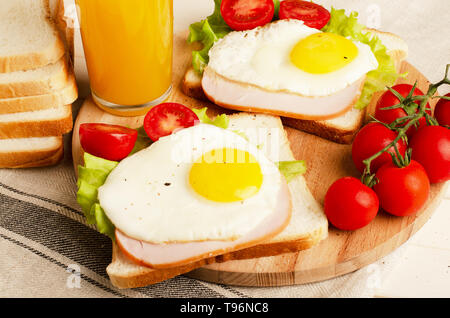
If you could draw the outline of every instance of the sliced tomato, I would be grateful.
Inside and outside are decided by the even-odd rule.
[[[330,14],[328,10],[321,6],[312,2],[295,0],[285,0],[280,3],[280,7],[279,16],[280,19],[295,19],[302,20],[306,26],[317,29],[321,29],[329,22],[330,18]]]
[[[80,125],[79,133],[80,137],[80,142],[83,150],[93,155],[107,160],[118,161],[122,160],[130,154],[136,142],[138,134],[137,130],[131,129],[123,126],[100,123],[86,123]]]
[[[198,119],[197,115],[190,109],[182,104],[174,103],[163,103],[152,108],[147,114],[144,120],[144,129],[152,141],[156,141],[160,138],[171,134],[178,129],[192,127]]]
[[[221,14],[228,26],[234,30],[239,31],[254,29],[259,26],[262,26],[270,22],[273,18],[275,9],[273,0],[222,0],[221,7]]]

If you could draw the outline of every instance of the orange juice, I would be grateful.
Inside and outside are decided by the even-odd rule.
[[[150,106],[163,101],[170,91],[171,85],[173,38],[173,4],[171,0],[76,0],[85,54],[90,80],[91,89],[95,100],[103,106],[110,106],[114,109],[129,109],[136,107]]]

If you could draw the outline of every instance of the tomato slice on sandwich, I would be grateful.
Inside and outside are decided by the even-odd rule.
[[[262,26],[270,22],[273,18],[275,9],[273,0],[223,0],[221,4],[221,14],[225,21],[233,30],[240,31],[253,29],[259,26]]]
[[[163,103],[152,108],[147,114],[144,120],[144,129],[152,141],[156,141],[160,138],[171,134],[178,129],[192,127],[198,119],[197,115],[190,109],[182,104],[174,103]]]
[[[296,19],[304,21],[305,25],[312,28],[321,29],[329,22],[330,18],[330,14],[328,10],[321,6],[312,2],[307,1],[291,0],[285,0],[280,3],[280,7],[279,16],[280,19]]]

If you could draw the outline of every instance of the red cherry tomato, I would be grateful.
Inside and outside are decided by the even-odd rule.
[[[434,115],[436,119],[441,126],[445,126],[450,127],[450,100],[440,99],[436,105],[434,113]],[[444,96],[449,97],[450,97],[450,93],[449,93]]]
[[[312,2],[295,0],[285,0],[280,3],[280,7],[279,16],[280,19],[296,19],[304,21],[305,25],[312,28],[321,29],[329,22],[330,18],[330,14],[328,10],[321,6]]]
[[[81,146],[88,153],[101,158],[114,161],[120,161],[129,155],[133,148],[137,139],[138,134],[136,130],[117,125],[112,125],[100,123],[86,123],[80,125],[79,133]]]
[[[379,202],[378,198],[373,190],[365,185],[358,179],[351,177],[346,177],[338,180],[331,185],[326,194],[324,204],[324,210],[329,222],[339,229],[344,230],[355,230],[363,227],[369,224],[375,217],[379,209]]]
[[[223,18],[229,27],[236,31],[240,31],[253,29],[259,26],[262,26],[270,22],[273,18],[275,9],[273,0],[222,0],[221,7],[221,13]]]
[[[428,126],[421,129],[414,135],[409,144],[412,149],[412,158],[420,163],[425,169],[429,178],[431,183],[435,183],[444,182],[450,179],[450,130],[444,127],[438,126]]]
[[[390,91],[386,91],[380,98],[377,103],[374,117],[383,123],[390,124],[398,118],[408,116],[404,109],[400,108],[385,110],[382,109],[384,108],[396,105],[400,103],[400,100]],[[407,97],[411,90],[412,90],[413,86],[408,84],[399,84],[391,87],[396,91],[403,97]],[[407,135],[410,139],[414,133],[421,127],[424,127],[426,124],[426,118],[419,119],[419,127],[412,127],[407,130]],[[415,88],[413,95],[414,96],[424,95],[421,89]],[[426,104],[426,108],[430,108],[430,104]],[[418,105],[420,105],[420,101],[414,102]],[[426,111],[431,115],[431,110]]]
[[[387,212],[396,216],[408,216],[417,213],[424,205],[428,198],[430,189],[430,183],[425,170],[418,162],[412,160],[410,164],[406,167],[400,168],[391,162],[385,164],[377,171],[376,176],[379,182],[374,186],[374,190],[378,196],[382,208]]]
[[[362,161],[367,159],[391,143],[397,136],[397,134],[388,128],[379,123],[369,123],[360,130],[353,141],[352,150],[352,158],[355,165],[358,170],[363,174],[365,167]],[[380,166],[387,162],[391,162],[393,160],[387,151],[371,162],[371,173],[375,173]],[[397,143],[398,150],[403,157],[406,151],[406,145],[401,139]],[[388,151],[392,153],[396,153],[394,147],[391,147]]]
[[[160,138],[171,134],[176,130],[182,128],[192,127],[198,119],[197,115],[189,108],[183,105],[175,103],[163,103],[152,108],[145,117],[144,122],[144,129],[152,141],[156,141]]]

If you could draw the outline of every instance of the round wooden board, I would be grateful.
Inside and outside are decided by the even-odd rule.
[[[356,270],[373,262],[390,253],[406,241],[425,224],[444,195],[446,184],[432,185],[430,197],[425,207],[414,216],[400,218],[391,216],[381,211],[373,222],[364,228],[353,232],[339,231],[330,226],[328,238],[309,250],[269,257],[212,264],[190,272],[188,276],[206,281],[239,286],[278,286],[309,283],[333,278]],[[308,185],[316,199],[322,204],[327,189],[336,179],[346,176],[359,176],[351,161],[351,146],[338,144],[290,128],[286,128],[295,158],[306,160],[308,167],[306,178]],[[187,97],[180,90],[180,84],[185,71],[189,65],[191,48],[186,44],[187,33],[175,34],[174,57],[175,55],[173,78],[174,89],[169,99],[193,107],[208,107],[210,116],[225,111],[212,104]],[[72,145],[73,159],[75,168],[82,162],[82,151],[79,141],[78,128],[81,123],[96,122],[119,124],[137,128],[142,124],[143,117],[119,117],[106,113],[97,107],[88,98],[81,108],[75,123]],[[429,83],[425,77],[411,65],[405,62],[401,67],[401,73],[408,71],[408,76],[400,81],[410,83],[418,82],[418,87],[426,91]],[[368,108],[373,110],[374,102]]]

